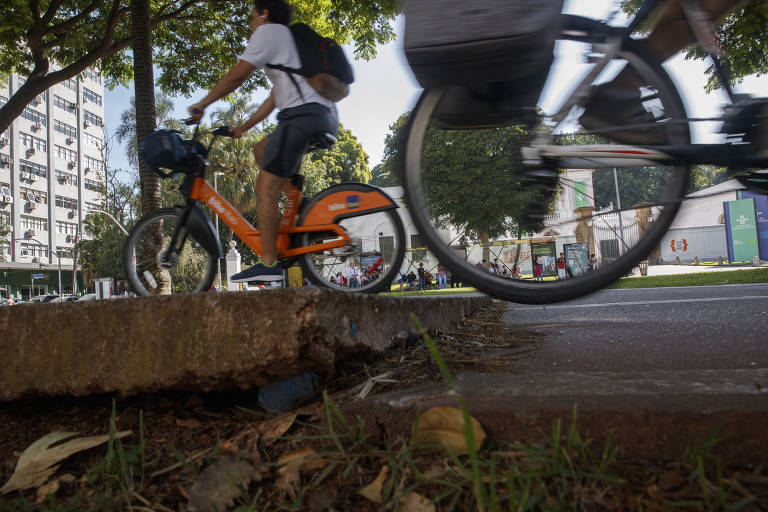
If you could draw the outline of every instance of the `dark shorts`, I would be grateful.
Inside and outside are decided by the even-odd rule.
[[[278,124],[276,130],[269,138],[265,146],[261,164],[261,168],[272,174],[282,177],[288,178],[299,172],[302,160],[317,132],[337,133],[338,122],[327,107],[316,103],[309,103],[299,106],[281,110],[277,115]]]

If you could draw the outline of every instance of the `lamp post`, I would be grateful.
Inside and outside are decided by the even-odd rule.
[[[221,258],[219,258],[217,262],[217,290],[221,291],[222,286],[221,281]],[[217,176],[225,173],[219,172],[213,172],[214,184],[214,189],[217,193]],[[219,216],[215,214],[215,222],[216,236],[219,237]]]
[[[618,246],[619,251],[619,255],[623,254],[624,250],[623,249],[624,241],[623,234],[622,210],[620,198],[619,188],[617,176],[617,169],[613,167],[613,172],[615,189],[618,209],[618,217],[620,234],[620,238]]]
[[[109,213],[102,210],[92,209],[87,211],[86,210],[86,215],[93,213],[100,213],[105,215],[113,221],[127,237],[129,233],[117,219]]]
[[[51,250],[47,244],[44,244],[38,240],[33,238],[22,238],[24,237],[12,239],[15,241],[27,241],[31,240],[35,242],[43,247],[52,255],[56,256],[58,263],[58,291],[60,298],[63,294],[62,283],[62,278],[61,259],[59,255]],[[31,292],[30,297],[31,298],[34,291],[34,277],[32,280],[32,288]]]

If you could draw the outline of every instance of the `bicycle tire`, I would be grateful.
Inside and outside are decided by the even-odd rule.
[[[310,253],[299,256],[299,263],[304,274],[313,284],[340,291],[355,293],[376,293],[389,290],[392,282],[399,272],[404,258],[406,242],[404,225],[396,209],[385,210],[351,217],[338,221],[339,225],[346,230],[352,240],[359,240],[359,247],[354,245],[320,253]],[[368,280],[355,288],[341,284],[335,279],[339,271],[344,276],[349,263],[354,263],[358,268],[367,261],[382,266],[386,269],[374,279]],[[298,238],[300,246],[305,246],[336,238],[335,234],[302,233]],[[387,246],[386,250],[381,246],[386,242]],[[369,236],[372,232],[380,236]],[[383,261],[376,263],[379,257]]]
[[[164,269],[159,266],[157,260],[175,227],[183,210],[179,208],[162,208],[142,217],[130,232],[123,249],[122,257],[125,274],[135,293],[141,296],[204,292],[209,290],[216,275],[218,260],[216,256],[209,253],[193,239],[191,235],[182,230],[182,234],[186,233],[188,237],[183,246],[180,256],[174,259],[173,266],[169,269]],[[158,240],[159,233],[151,233],[152,226],[162,229],[163,237],[162,241]]]
[[[576,278],[542,282],[505,278],[482,269],[452,248],[450,240],[446,241],[442,226],[436,219],[429,198],[430,189],[425,177],[429,166],[423,163],[422,151],[428,149],[429,141],[424,142],[428,130],[434,127],[429,121],[445,90],[424,90],[410,117],[402,155],[401,176],[407,203],[415,225],[431,251],[463,281],[494,297],[515,302],[535,304],[558,302],[582,296],[604,287],[629,272],[658,245],[676,215],[688,183],[688,166],[666,168],[666,188],[656,204],[657,209],[661,204],[660,212],[649,229],[639,236],[637,243],[620,253],[616,260],[600,266],[596,271],[586,272]],[[655,89],[656,94],[674,129],[666,128],[667,144],[690,144],[690,133],[685,118],[685,109],[676,88],[659,61],[641,40],[628,40],[617,56],[634,72]],[[610,28],[596,20],[564,15],[560,40],[589,43],[589,33],[602,38],[611,32]],[[558,186],[562,188],[562,172],[558,171]],[[621,243],[625,243],[622,229],[622,237],[617,236]],[[577,31],[569,31],[576,24]],[[519,189],[522,193],[526,189],[520,185]],[[520,255],[520,248],[516,248],[516,254]]]

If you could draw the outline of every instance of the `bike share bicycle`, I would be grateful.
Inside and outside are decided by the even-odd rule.
[[[700,165],[724,167],[748,187],[768,192],[768,176],[754,169],[768,166],[765,99],[734,94],[728,85],[728,74],[717,58],[711,26],[695,0],[680,0],[693,33],[710,53],[730,102],[721,120],[725,144],[691,144],[690,122],[678,92],[661,62],[641,38],[632,37],[660,2],[647,0],[626,27],[616,27],[588,18],[561,14],[563,1],[524,2],[509,0],[488,0],[469,9],[463,2],[441,3],[441,18],[434,17],[435,2],[420,0],[406,5],[405,55],[424,90],[411,116],[402,152],[402,179],[406,200],[415,224],[430,250],[462,280],[495,297],[523,303],[549,303],[589,294],[629,272],[658,247],[689,189],[690,167]],[[481,258],[500,256],[511,265],[529,265],[540,248],[549,252],[548,244],[566,249],[571,277],[561,280],[506,279],[472,264]],[[491,254],[475,255],[470,262],[459,248],[469,239],[480,240]],[[542,102],[552,90],[560,91],[559,105]],[[585,271],[593,252],[601,259],[596,270]],[[563,74],[564,63],[580,63]],[[488,244],[488,239],[507,240],[499,245]]]
[[[177,131],[157,130],[141,142],[142,156],[152,169],[164,179],[179,175],[184,178],[179,189],[185,200],[184,205],[160,209],[143,216],[130,232],[123,250],[123,265],[128,280],[136,293],[141,296],[209,291],[217,272],[222,252],[218,234],[198,203],[203,202],[255,253],[260,254],[260,233],[225,199],[205,181],[209,171],[208,154],[217,137],[231,135],[229,127],[219,127],[208,133],[214,135],[207,147],[197,140],[201,133],[197,125],[191,140],[183,140]],[[344,291],[374,293],[388,288],[400,269],[405,253],[405,232],[394,201],[378,187],[360,183],[344,183],[327,188],[311,198],[302,198],[303,176],[295,175],[292,179],[292,189],[286,200],[277,242],[278,258],[285,269],[298,261],[304,274],[314,284]],[[368,267],[370,278],[356,288],[346,288],[334,280],[338,272],[344,273],[350,263]],[[310,149],[331,149],[336,137],[328,133],[317,133]]]

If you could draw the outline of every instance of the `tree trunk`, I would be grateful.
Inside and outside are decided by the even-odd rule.
[[[156,119],[152,51],[152,42],[150,0],[132,0],[132,18],[135,98],[136,116],[136,137],[139,142],[156,128]],[[139,171],[142,215],[146,215],[161,207],[161,188],[160,179],[139,157]],[[158,268],[154,274],[158,283],[158,292],[162,294],[170,294],[172,284],[168,272]],[[163,242],[162,226],[158,224],[155,232],[150,235],[159,242],[153,248],[162,249]],[[156,260],[155,255],[145,253],[143,258]]]
[[[478,232],[478,237],[481,243],[482,251],[482,259],[484,259],[488,262],[490,262],[490,251],[489,236],[487,232],[482,232]]]

